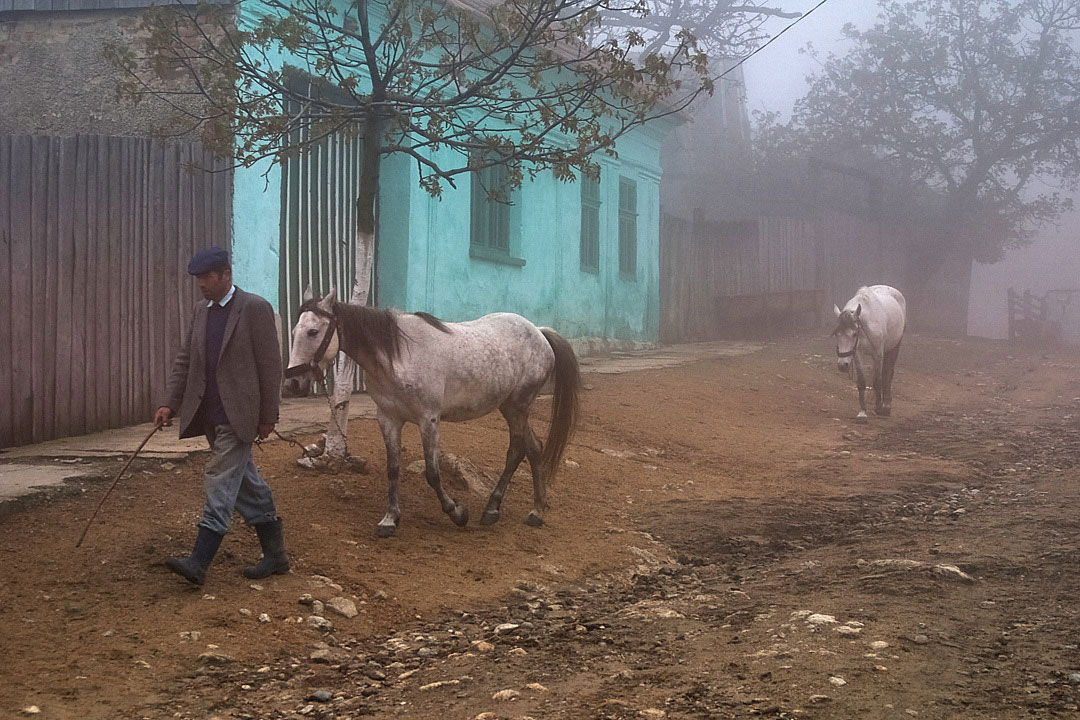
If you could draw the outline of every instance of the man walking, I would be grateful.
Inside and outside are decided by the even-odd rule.
[[[166,567],[196,585],[201,585],[230,523],[234,508],[256,529],[264,553],[259,563],[242,571],[246,578],[259,579],[289,571],[282,530],[269,486],[259,474],[252,459],[252,445],[256,437],[266,438],[277,424],[280,394],[281,360],[273,309],[265,299],[233,286],[228,253],[217,247],[197,253],[188,264],[188,273],[194,276],[205,300],[197,303],[189,330],[174,363],[167,390],[167,401],[155,412],[155,422],[167,425],[178,415],[180,438],[205,434],[212,449],[204,474],[205,504],[194,548],[187,558],[167,558]]]

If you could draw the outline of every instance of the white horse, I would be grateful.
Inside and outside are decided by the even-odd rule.
[[[533,475],[534,505],[525,524],[540,527],[546,507],[546,483],[554,477],[576,423],[581,382],[577,360],[569,343],[550,328],[539,328],[515,313],[495,313],[467,322],[445,323],[425,313],[406,313],[337,302],[334,289],[319,301],[306,292],[292,336],[290,360],[283,389],[285,396],[303,396],[309,392],[313,376],[321,381],[326,368],[341,349],[364,369],[367,388],[377,407],[377,419],[387,450],[388,508],[376,529],[378,538],[394,535],[400,518],[398,491],[402,426],[409,421],[420,428],[426,466],[425,475],[445,511],[459,527],[468,523],[468,510],[441,488],[438,463],[440,422],[475,419],[498,409],[509,424],[510,442],[504,470],[485,507],[481,524],[497,522],[503,497],[512,475],[526,456]],[[541,445],[528,424],[529,408],[548,379],[554,377],[551,426],[545,443]]]
[[[834,305],[837,325],[832,334],[837,338],[838,370],[843,373],[850,373],[853,367],[859,395],[860,410],[855,419],[856,423],[864,424],[868,422],[865,401],[865,391],[868,384],[874,389],[876,415],[887,417],[891,414],[893,376],[906,321],[906,300],[899,291],[886,284],[860,288],[841,310]]]

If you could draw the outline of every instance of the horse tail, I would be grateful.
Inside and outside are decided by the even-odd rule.
[[[554,375],[554,385],[551,420],[548,435],[543,447],[541,462],[542,474],[548,482],[552,481],[560,465],[564,451],[575,429],[579,408],[579,397],[582,385],[578,361],[572,348],[566,340],[550,328],[542,328],[541,331],[553,350],[555,356]]]

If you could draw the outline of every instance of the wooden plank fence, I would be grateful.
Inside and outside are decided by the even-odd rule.
[[[196,287],[186,272],[186,262],[195,251],[213,245],[230,245],[232,174],[209,153],[193,143],[167,143],[141,138],[81,135],[72,137],[0,136],[0,353],[0,447],[25,444],[147,421],[162,395],[169,370],[196,297]]]
[[[889,251],[899,243],[889,229],[878,222],[823,208],[804,217],[762,216],[735,222],[694,222],[665,214],[661,222],[660,292],[661,296],[661,341],[682,342],[727,338],[770,337],[775,329],[790,332],[818,329],[829,318],[832,304],[845,302],[861,283],[895,283],[902,274],[899,257]]]

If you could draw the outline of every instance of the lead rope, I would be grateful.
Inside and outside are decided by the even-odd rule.
[[[277,438],[300,448],[302,452],[302,457],[307,457],[311,458],[318,457],[315,453],[295,439],[285,437],[275,428],[272,432]],[[340,423],[335,416],[333,400],[329,387],[324,380],[323,384],[331,419],[343,437],[347,437]],[[262,451],[261,445],[265,440],[256,437],[255,444]]]
[[[329,319],[329,324],[327,330],[315,354],[313,363],[309,363],[313,371],[318,368],[314,365],[321,360],[334,334],[338,332],[339,342],[341,337],[336,316],[333,311],[327,312],[318,307],[311,299],[301,304],[300,315],[307,311]],[[333,423],[342,437],[347,437],[346,431],[336,418],[335,407],[329,386],[325,380],[325,375],[323,375],[323,384],[331,419]],[[318,455],[294,439],[286,438],[275,428],[273,432],[278,438],[302,448],[302,457],[314,458]],[[284,374],[286,378],[290,377],[294,368],[288,368]],[[297,375],[305,366],[296,366]],[[262,439],[256,439],[256,446],[261,443]]]

